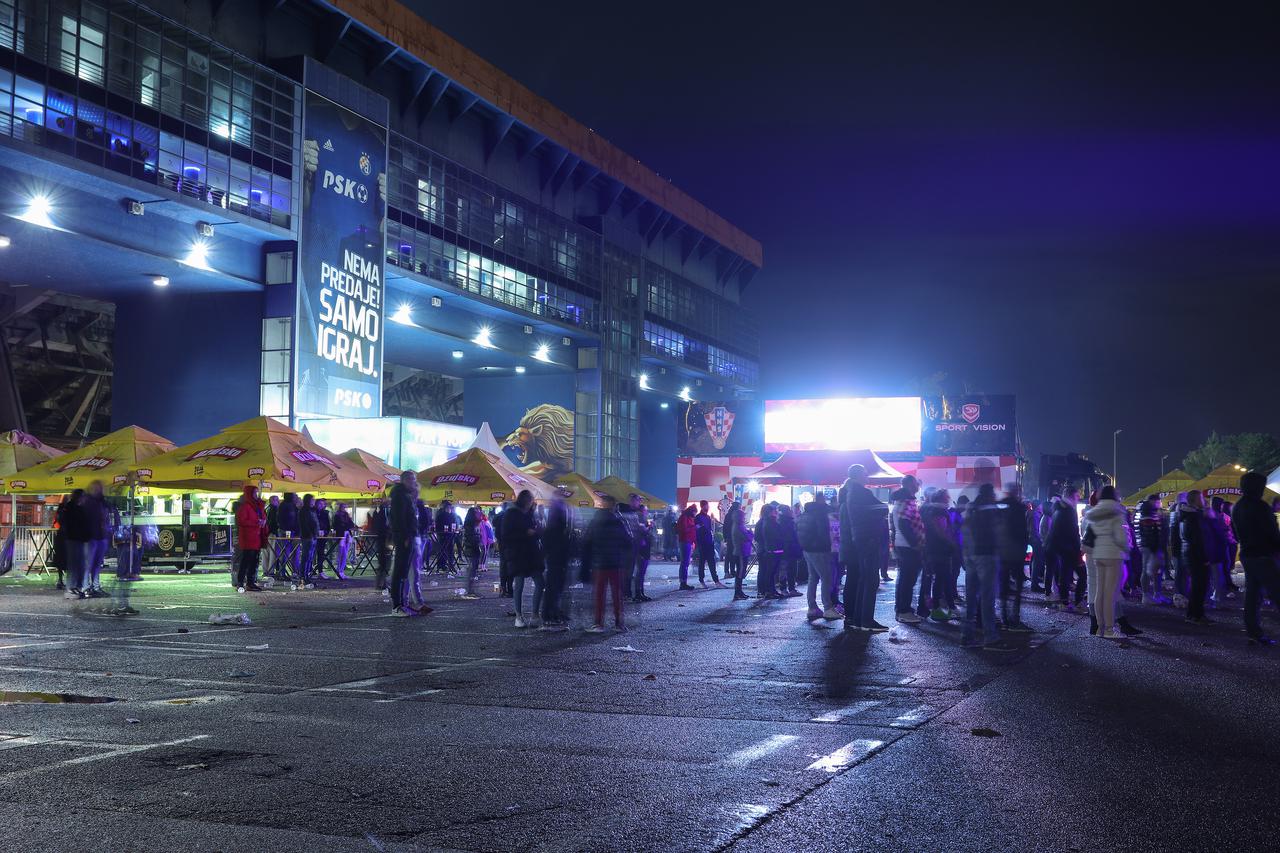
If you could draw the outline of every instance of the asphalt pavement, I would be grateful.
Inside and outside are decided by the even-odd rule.
[[[627,633],[584,634],[590,590],[575,590],[572,629],[562,634],[516,629],[488,574],[481,602],[456,598],[457,580],[427,578],[428,616],[395,620],[367,578],[314,591],[236,594],[224,573],[152,576],[129,587],[136,615],[114,616],[112,600],[66,601],[47,578],[0,578],[0,850],[27,851],[505,851],[1124,850],[1276,850],[1280,650],[1247,645],[1238,606],[1211,611],[1212,627],[1190,627],[1170,607],[1129,607],[1144,635],[1119,642],[1089,637],[1087,617],[1043,610],[1039,596],[1028,595],[1023,618],[1035,628],[1010,654],[960,648],[956,625],[897,626],[888,634],[845,633],[837,623],[806,623],[804,598],[733,603],[730,589],[677,591],[674,565],[657,564],[649,571],[652,602],[627,606]],[[877,617],[892,625],[892,582],[882,585]],[[250,625],[210,625],[209,615],[242,612]],[[1280,634],[1273,609],[1264,621]]]

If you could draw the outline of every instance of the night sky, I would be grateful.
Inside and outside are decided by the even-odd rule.
[[[942,370],[974,391],[1017,393],[1022,437],[1028,456],[1078,449],[1110,468],[1112,430],[1121,428],[1119,484],[1132,490],[1154,479],[1167,452],[1171,467],[1209,432],[1280,430],[1273,331],[1280,323],[1280,18],[1276,4],[1210,4],[1179,11],[1169,4],[974,4],[938,3],[760,4],[693,2],[600,3],[410,0],[427,18],[763,242],[766,268],[753,280],[746,302],[762,319],[763,392],[770,397],[918,393],[920,380]]]

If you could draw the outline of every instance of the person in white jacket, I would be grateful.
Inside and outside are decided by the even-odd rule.
[[[1098,636],[1105,638],[1117,638],[1121,636],[1116,628],[1115,605],[1122,579],[1121,567],[1129,549],[1129,538],[1124,507],[1116,498],[1114,486],[1106,486],[1100,491],[1097,504],[1084,514],[1085,527],[1082,531],[1082,542],[1092,537],[1092,545],[1085,546],[1092,559],[1095,577],[1090,579],[1089,594],[1092,614],[1098,623]]]

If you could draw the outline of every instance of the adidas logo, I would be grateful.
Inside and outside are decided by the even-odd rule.
[[[334,152],[334,147],[330,139],[326,139],[323,147],[325,151]]]

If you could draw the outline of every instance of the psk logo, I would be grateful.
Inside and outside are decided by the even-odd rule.
[[[370,175],[372,166],[370,157],[367,152],[362,152],[359,157],[358,164],[361,172],[366,176]]]

